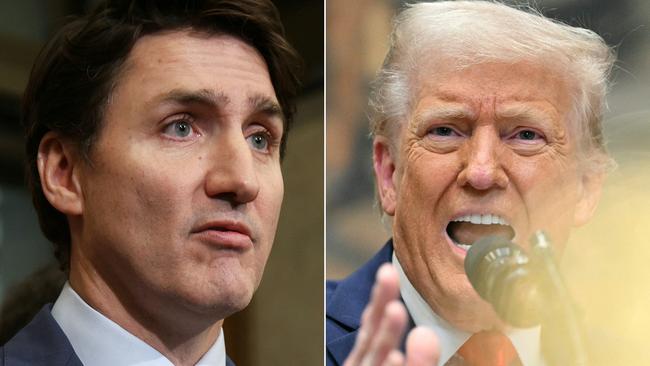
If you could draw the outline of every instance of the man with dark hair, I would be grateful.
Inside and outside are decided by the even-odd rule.
[[[293,110],[292,100],[298,86],[296,53],[286,41],[278,13],[270,1],[249,0],[195,1],[141,1],[106,1],[87,16],[65,25],[43,50],[35,64],[24,98],[23,119],[27,135],[28,178],[43,232],[55,245],[57,257],[69,278],[55,304],[44,307],[28,325],[0,350],[0,365],[114,365],[135,364],[158,365],[180,364],[221,365],[232,363],[226,357],[222,329],[223,319],[247,306],[259,282],[273,242],[284,190],[280,163]]]

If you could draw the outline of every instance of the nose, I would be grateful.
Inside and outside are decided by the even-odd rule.
[[[462,163],[462,168],[457,178],[457,182],[460,186],[473,188],[482,191],[497,188],[505,188],[508,184],[509,180],[507,175],[503,168],[503,162],[499,153],[501,141],[498,131],[488,128],[481,129],[477,128],[471,137],[467,142],[461,155]]]
[[[255,157],[241,131],[233,131],[218,137],[216,142],[211,148],[212,152],[209,156],[210,162],[205,181],[205,191],[208,196],[226,201],[235,206],[253,201],[259,193],[259,183],[255,165]]]

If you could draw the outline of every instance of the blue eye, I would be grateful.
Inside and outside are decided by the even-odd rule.
[[[437,127],[432,127],[428,132],[428,134],[435,137],[446,138],[451,138],[460,137],[463,135],[454,128],[449,126],[435,126]],[[447,139],[442,139],[445,140]]]
[[[182,120],[178,120],[171,123],[166,127],[164,131],[165,133],[175,137],[182,138],[188,137],[193,131],[193,129],[190,123]]]
[[[524,140],[534,140],[540,138],[540,135],[534,131],[530,130],[523,130],[518,132],[516,136],[521,139]]]
[[[266,134],[262,133],[255,133],[247,138],[247,142],[248,141],[250,146],[255,149],[258,150],[266,151],[268,148],[269,142],[269,138]]]
[[[430,132],[433,133],[434,135],[441,136],[451,136],[454,134],[454,130],[452,128],[445,126],[439,126],[441,127],[436,127]]]

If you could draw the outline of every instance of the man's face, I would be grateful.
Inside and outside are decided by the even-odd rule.
[[[484,235],[499,234],[510,237],[521,246],[527,247],[529,238],[537,229],[545,230],[556,244],[565,244],[571,227],[587,221],[598,195],[585,185],[587,178],[581,171],[576,157],[576,137],[568,123],[572,99],[567,84],[553,72],[530,64],[480,64],[460,71],[436,72],[436,76],[422,75],[418,80],[414,105],[399,133],[395,149],[388,148],[389,141],[381,136],[375,140],[375,163],[382,206],[387,214],[394,216],[393,225],[394,243],[397,256],[410,280],[437,314],[461,329],[475,331],[500,325],[492,308],[474,292],[464,272],[463,263],[469,245]]]
[[[195,311],[218,314],[223,317],[246,306],[258,285],[274,238],[283,195],[279,150],[283,129],[281,114],[265,62],[256,50],[239,39],[224,35],[208,36],[179,32],[170,32],[140,38],[131,52],[107,106],[104,124],[91,151],[90,163],[81,167],[80,180],[83,191],[83,230],[73,257],[98,274],[120,297],[151,309],[181,307]]]

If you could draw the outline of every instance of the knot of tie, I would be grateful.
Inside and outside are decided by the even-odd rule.
[[[516,351],[509,338],[500,332],[496,331],[482,331],[471,336],[456,353],[464,360],[464,365],[471,366],[514,366],[521,365],[521,362]]]

